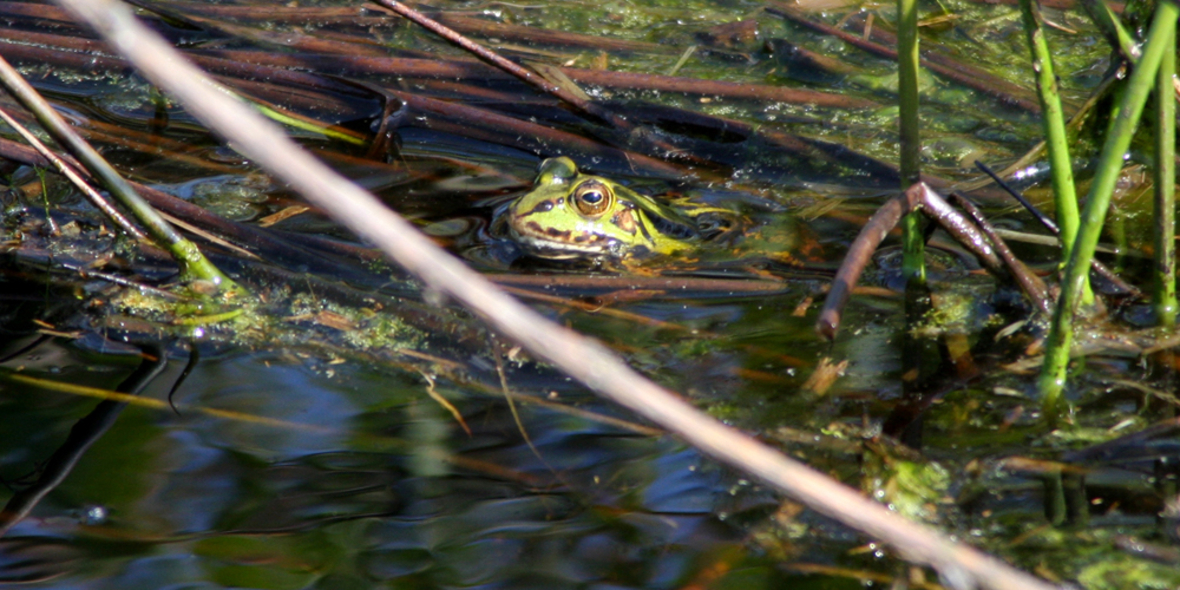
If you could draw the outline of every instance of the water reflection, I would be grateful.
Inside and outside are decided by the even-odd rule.
[[[65,441],[39,470],[37,479],[16,491],[0,512],[0,537],[14,526],[29,515],[39,502],[67,478],[89,448],[110,429],[126,406],[126,402],[108,399],[101,402],[93,410],[74,425]],[[143,350],[140,366],[115,389],[119,393],[137,395],[162,372],[167,363],[167,358],[160,347],[150,345]],[[105,520],[106,510],[99,507],[90,506],[81,510],[85,520]]]
[[[124,588],[210,585],[265,588],[407,586],[583,587],[587,586],[666,587],[684,583],[716,559],[748,561],[740,531],[714,516],[718,505],[730,501],[731,479],[673,440],[642,436],[583,417],[525,405],[519,410],[536,452],[527,446],[503,400],[474,397],[453,400],[473,432],[470,436],[416,384],[376,369],[350,365],[326,367],[275,353],[225,355],[200,363],[177,397],[180,413],[133,406],[79,460],[76,469],[0,542],[1,579],[54,587]],[[36,445],[1,434],[4,479],[47,471],[45,441],[59,441],[79,413],[95,403],[62,393],[6,385],[0,415],[0,433],[30,429],[45,433]],[[101,363],[127,371],[126,358],[102,358],[50,341],[9,364],[47,356],[89,362],[101,385],[111,380]],[[184,362],[173,361],[163,376],[149,384],[143,395],[163,399]],[[191,411],[195,405],[284,420],[292,424],[222,418]],[[91,518],[97,507],[106,512],[106,518]],[[603,409],[583,398],[584,409]],[[43,367],[25,369],[49,377]]]

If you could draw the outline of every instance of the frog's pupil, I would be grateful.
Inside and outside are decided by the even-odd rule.
[[[599,192],[595,191],[591,191],[583,194],[583,200],[592,205],[597,205],[603,199],[603,195]]]

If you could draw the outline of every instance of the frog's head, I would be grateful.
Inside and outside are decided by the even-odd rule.
[[[536,256],[557,259],[606,256],[620,258],[630,255],[652,253],[666,254],[688,247],[686,239],[696,235],[696,227],[692,220],[673,210],[608,179],[579,173],[573,161],[565,157],[545,159],[541,164],[534,189],[511,204],[508,211],[508,223],[512,237],[525,249]]]

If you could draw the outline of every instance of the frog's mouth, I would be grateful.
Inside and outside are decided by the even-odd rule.
[[[531,253],[540,257],[555,259],[566,259],[609,254],[618,248],[618,239],[583,229],[561,230],[551,227],[546,228],[537,223],[521,216],[514,215],[508,224],[510,236]]]

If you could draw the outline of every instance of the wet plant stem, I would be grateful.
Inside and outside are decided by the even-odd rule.
[[[1051,178],[1054,193],[1056,217],[1062,248],[1061,257],[1062,265],[1068,260],[1077,234],[1079,211],[1073,176],[1065,119],[1051,53],[1042,27],[1043,21],[1039,6],[1034,0],[1019,0],[1031,56],[1042,113],[1041,119],[1049,158]],[[1087,304],[1093,303],[1093,296],[1087,280],[1083,286],[1082,301]]]
[[[1097,172],[1091,186],[1082,215],[1078,236],[1065,270],[1058,305],[1055,311],[1046,348],[1046,355],[1039,381],[1044,418],[1050,426],[1055,426],[1063,410],[1062,397],[1072,342],[1074,316],[1079,304],[1090,263],[1099,239],[1116,182],[1120,176],[1126,153],[1150,92],[1156,86],[1157,72],[1165,52],[1174,52],[1173,38],[1180,12],[1175,1],[1167,0],[1159,3],[1141,57],[1123,91],[1112,115],[1112,123],[1098,161]]]
[[[209,281],[223,288],[238,289],[237,285],[212,264],[191,241],[187,240],[159,215],[95,149],[89,145],[7,61],[0,57],[0,82],[8,92],[36,117],[41,126],[62,146],[71,152],[110,193],[119,202],[125,207],[145,229],[148,236],[158,245],[169,251],[180,266],[182,277],[186,280],[195,279]]]
[[[900,144],[899,165],[903,189],[920,181],[920,151],[921,145],[920,132],[918,78],[919,72],[919,54],[916,0],[898,0],[899,127]],[[911,285],[920,286],[925,284],[923,225],[919,212],[911,212],[903,219],[903,273],[906,279],[908,290]]]
[[[1175,106],[1173,86],[1176,59],[1174,51],[1164,51],[1156,78],[1155,113],[1154,185],[1155,199],[1155,264],[1153,302],[1158,326],[1171,328],[1175,326],[1177,312],[1175,262]],[[1175,47],[1175,31],[1170,39],[1162,42],[1167,46]]]
[[[919,399],[924,395],[931,376],[939,372],[942,358],[938,340],[916,334],[916,328],[924,322],[932,310],[932,301],[927,283],[925,260],[926,221],[917,210],[912,210],[902,219],[903,239],[902,273],[905,278],[904,310],[905,314],[905,331],[901,337],[902,383],[903,395],[910,399]],[[918,81],[920,60],[916,0],[898,0],[898,90],[899,112],[899,170],[903,191],[920,185],[920,159],[921,147]]]

